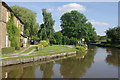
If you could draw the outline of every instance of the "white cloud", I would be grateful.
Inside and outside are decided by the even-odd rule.
[[[61,12],[69,12],[73,10],[76,10],[84,12],[86,11],[86,8],[82,5],[75,3],[71,3],[69,4],[61,6],[63,7],[58,7],[58,11]]]
[[[50,11],[50,12],[54,10],[51,8],[49,8],[48,11]]]
[[[93,20],[89,20],[89,23],[90,21],[93,26],[98,26],[103,27],[101,26],[105,27],[103,26],[109,26],[109,24],[105,22],[100,22]]]
[[[55,32],[62,30],[60,26],[55,25],[54,27],[53,25]]]

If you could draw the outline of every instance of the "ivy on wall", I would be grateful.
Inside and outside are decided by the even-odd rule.
[[[9,39],[11,42],[11,47],[15,47],[15,49],[20,49],[20,27],[19,25],[18,29],[14,23],[14,15],[11,11],[11,17],[7,25],[7,31],[9,35]]]

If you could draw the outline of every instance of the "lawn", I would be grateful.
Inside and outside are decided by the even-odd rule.
[[[26,45],[28,46],[24,48],[24,47],[19,50],[16,50],[11,54],[21,52],[23,50],[29,47],[31,45]]]
[[[48,47],[44,47],[43,50],[37,51],[36,49],[33,54],[32,52],[30,55],[26,56],[22,56],[10,58],[3,59],[1,60],[12,59],[17,59],[31,57],[41,56],[50,55],[57,54],[67,52],[72,52],[77,50],[75,48],[71,48],[66,46],[46,46]],[[25,52],[29,52],[30,49],[27,49],[29,50]],[[31,48],[33,48],[32,46]]]
[[[75,51],[76,49],[75,48],[71,48],[66,46],[47,46],[49,47],[44,47],[44,49],[39,51],[36,50],[35,52],[30,54],[30,55],[34,55],[32,54],[37,55],[44,55],[42,56],[47,55],[56,54],[60,53],[67,52]]]
[[[27,53],[33,50],[35,47],[30,47],[30,48],[26,50],[23,52],[21,53]]]

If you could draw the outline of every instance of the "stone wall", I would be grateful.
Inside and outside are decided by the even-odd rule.
[[[8,24],[7,19],[7,11],[8,13],[8,20],[10,20],[11,15],[9,9],[8,11],[8,7],[7,9],[1,2],[0,5],[1,5],[0,9],[1,17],[0,15],[1,19],[0,24],[1,25],[0,30],[0,34],[1,32],[0,37],[0,52],[2,47],[3,48],[6,47],[6,35],[8,35],[7,30],[7,22]],[[16,16],[14,16],[14,22],[17,28],[17,22],[18,20],[18,25],[21,25],[22,24],[21,28],[21,32],[20,32],[23,36],[24,26]],[[11,44],[9,39],[8,42],[8,47],[10,47],[10,43]]]
[[[1,24],[2,20],[1,13],[2,2],[0,0],[0,55],[1,53],[2,41],[1,43],[2,39],[1,37],[2,37],[1,33],[2,35],[1,28],[2,28]]]
[[[19,59],[7,60],[3,60],[2,62],[2,66],[14,65],[18,64],[22,64],[32,62],[40,61],[44,61],[53,59],[66,56],[75,55],[76,57],[76,51],[72,52],[66,53],[62,53],[53,55],[39,56],[37,57],[23,58]]]

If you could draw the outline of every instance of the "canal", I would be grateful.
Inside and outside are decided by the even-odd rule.
[[[3,72],[2,77],[5,78],[5,77],[10,78],[118,78],[118,66],[120,66],[120,49],[114,48],[105,48],[93,46],[89,46],[89,50],[88,50],[87,54],[80,56],[82,55],[77,54],[77,56],[70,57],[54,61],[44,63],[40,64],[33,65],[27,66],[27,64],[24,64],[24,67],[22,67],[19,65],[15,65],[11,66],[3,67],[2,72]]]

